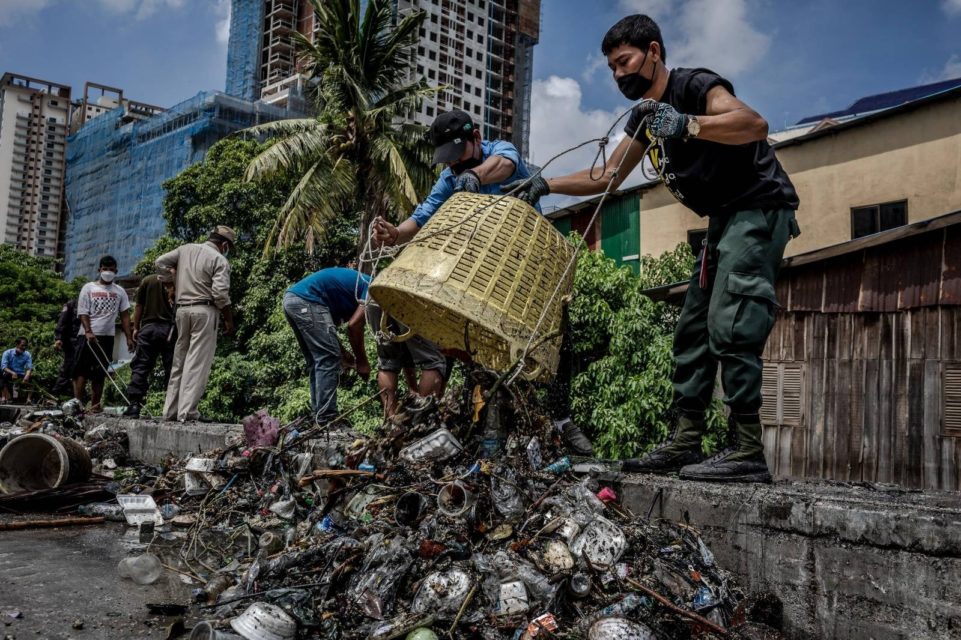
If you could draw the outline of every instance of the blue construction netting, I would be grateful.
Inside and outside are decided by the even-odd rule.
[[[194,163],[202,161],[211,145],[233,132],[263,122],[292,117],[286,109],[261,103],[252,103],[217,92],[203,92],[161,114],[145,120],[124,123],[125,109],[121,107],[91,120],[67,140],[66,197],[69,217],[65,251],[65,277],[95,277],[99,256],[109,253],[118,259],[120,273],[129,274],[146,251],[166,230],[162,212],[164,194],[163,183]]]
[[[227,56],[226,94],[252,101],[260,98],[260,54],[262,43],[265,4],[263,0],[232,0],[231,5],[230,27]]]

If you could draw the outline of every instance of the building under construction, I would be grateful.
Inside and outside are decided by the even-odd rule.
[[[463,109],[482,125],[485,138],[511,140],[526,157],[530,130],[530,106],[533,64],[533,50],[539,39],[540,17],[540,0],[394,0],[395,15],[424,10],[427,15],[421,27],[412,74],[416,78],[424,78],[431,86],[446,85],[446,89],[423,103],[413,117],[418,123],[429,124],[438,113],[452,109]],[[233,0],[228,54],[226,92],[237,97],[301,109],[308,106],[305,77],[299,73],[293,35],[296,31],[311,39],[318,26],[309,0]]]
[[[130,101],[87,122],[67,142],[66,198],[69,209],[65,274],[67,278],[91,277],[96,273],[99,256],[109,253],[118,259],[120,273],[129,273],[156,239],[166,231],[163,216],[164,182],[203,158],[211,146],[231,133],[261,123],[289,117],[287,109],[242,100],[217,92],[202,92],[161,113],[144,118],[142,105]]]

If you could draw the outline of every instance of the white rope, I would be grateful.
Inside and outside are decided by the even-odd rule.
[[[547,303],[544,307],[511,376],[506,380],[505,385],[511,385],[524,370],[524,364],[549,310],[551,309],[559,294],[561,289],[571,270],[576,264],[579,254],[579,250],[575,250]],[[615,169],[609,172],[610,178],[585,229],[584,235],[587,236],[595,223],[599,214],[627,156],[625,152]],[[654,146],[658,144],[663,158],[663,140],[655,137],[646,148],[641,157],[641,163]],[[631,138],[633,143],[644,126],[647,116],[639,122]],[[658,177],[663,181],[663,160],[658,170]],[[592,175],[594,166],[590,168]]]

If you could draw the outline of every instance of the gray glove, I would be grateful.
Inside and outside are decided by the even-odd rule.
[[[664,139],[687,138],[687,128],[689,116],[680,113],[671,105],[651,100],[644,100],[636,107],[641,115],[648,115],[649,129],[654,137]]]
[[[550,189],[546,181],[540,175],[536,175],[529,179],[525,178],[501,185],[501,193],[508,193],[521,186],[521,189],[511,195],[526,202],[532,206],[536,205],[540,198],[550,194]]]
[[[460,192],[479,193],[481,186],[481,182],[477,174],[471,170],[466,170],[457,177],[455,185],[454,192]]]

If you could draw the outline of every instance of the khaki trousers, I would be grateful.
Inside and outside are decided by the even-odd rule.
[[[211,369],[216,347],[219,312],[214,306],[192,306],[177,308],[176,321],[178,336],[174,351],[173,362],[164,405],[164,419],[184,421],[199,419],[200,415],[197,409],[205,391]]]

